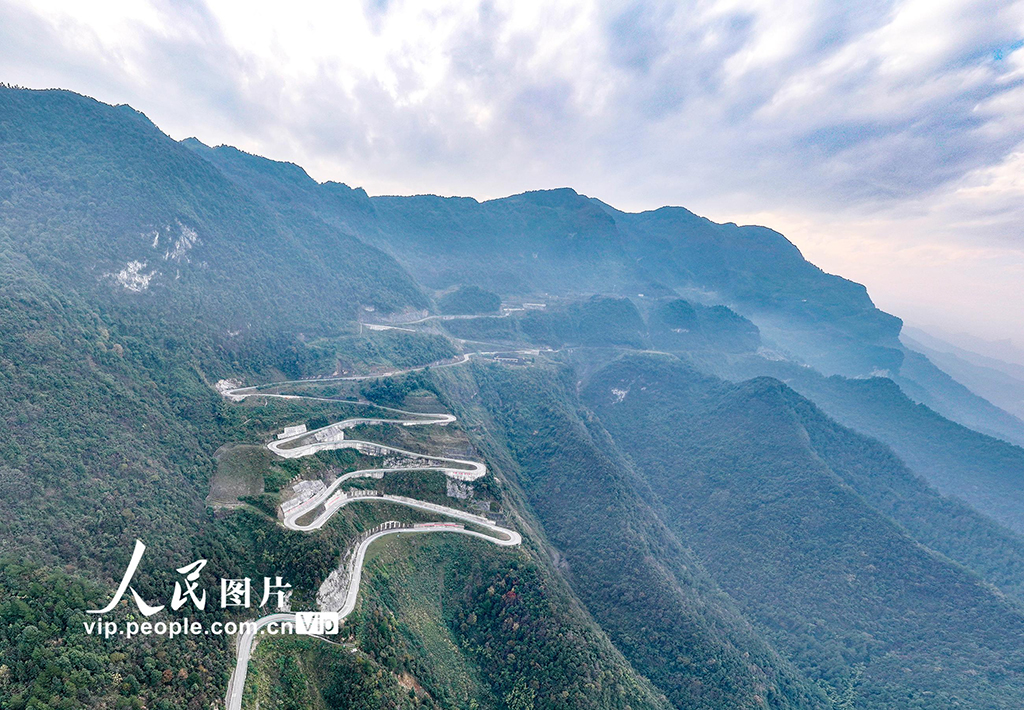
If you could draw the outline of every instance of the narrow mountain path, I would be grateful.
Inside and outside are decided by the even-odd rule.
[[[347,481],[363,477],[378,477],[389,473],[417,471],[439,471],[452,478],[467,481],[476,480],[486,475],[487,469],[483,462],[421,454],[374,442],[345,438],[345,431],[359,425],[392,424],[403,426],[445,426],[457,420],[453,415],[414,412],[364,403],[346,401],[342,403],[371,406],[399,417],[361,417],[346,419],[312,431],[306,431],[270,442],[266,447],[283,458],[298,458],[326,450],[351,448],[364,453],[398,455],[409,463],[391,467],[356,470],[342,475],[327,488],[300,502],[285,501],[283,525],[290,530],[309,532],[323,527],[339,509],[351,503],[387,502],[443,516],[454,521],[411,524],[389,521],[356,543],[356,549],[343,557],[342,579],[347,580],[344,599],[337,611],[342,621],[355,609],[366,550],[374,542],[390,534],[448,532],[482,539],[500,546],[513,546],[521,544],[521,535],[514,530],[497,525],[488,518],[438,504],[402,496],[345,492],[342,488]],[[287,612],[266,615],[244,629],[237,638],[237,660],[226,695],[226,710],[240,710],[250,657],[257,634],[272,624],[279,630],[295,623],[296,614]],[[339,402],[335,399],[290,394],[264,393],[257,386],[236,388],[218,387],[225,397],[236,402],[252,397],[313,400]],[[397,375],[426,369],[421,367],[380,374],[271,383],[272,385],[320,383],[335,380],[360,380]],[[431,367],[460,365],[469,361],[469,355],[462,355],[459,359]]]

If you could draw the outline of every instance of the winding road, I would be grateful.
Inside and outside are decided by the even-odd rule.
[[[321,428],[272,441],[266,447],[283,458],[297,458],[332,449],[349,448],[376,454],[389,454],[412,460],[406,465],[352,471],[341,476],[328,487],[302,502],[288,508],[282,523],[288,529],[307,532],[322,528],[339,509],[353,502],[386,502],[441,515],[461,522],[441,522],[406,525],[392,521],[360,541],[353,554],[343,557],[348,582],[339,612],[339,619],[345,619],[356,607],[366,549],[383,536],[402,533],[448,532],[479,538],[500,546],[515,546],[522,542],[521,535],[514,530],[498,526],[488,518],[434,503],[401,496],[374,494],[350,494],[341,489],[345,482],[362,477],[377,477],[388,473],[418,471],[439,471],[452,478],[471,481],[486,475],[486,465],[480,462],[420,454],[373,442],[345,438],[344,432],[356,426],[368,424],[394,424],[404,426],[445,426],[457,420],[453,415],[421,413],[383,407],[363,402],[351,402],[319,397],[259,392],[259,387],[232,388],[218,385],[219,391],[230,400],[238,402],[253,396],[286,399],[306,399],[371,406],[402,416],[398,418],[359,417],[343,420]],[[294,624],[295,613],[274,613],[258,619],[238,635],[236,666],[229,683],[226,699],[227,710],[240,710],[250,657],[257,634],[271,624]],[[426,369],[421,367],[379,374],[272,383],[276,386],[287,384],[312,384],[334,380],[362,380],[408,373]],[[469,361],[469,355],[462,355],[460,359],[431,367],[459,365]],[[298,522],[312,514],[312,520]],[[478,529],[466,529],[467,523]]]
[[[507,318],[511,315],[511,311],[504,310],[500,313],[472,314],[439,314],[429,315],[415,319],[406,321],[396,321],[392,323],[378,323],[360,322],[360,325],[373,329],[386,329],[409,330],[400,326],[414,325],[420,324],[434,320],[443,321],[480,319],[496,319]]]

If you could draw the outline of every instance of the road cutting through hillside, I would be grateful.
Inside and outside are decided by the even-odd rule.
[[[503,312],[498,314],[439,314],[429,315],[415,319],[406,321],[396,321],[388,323],[382,323],[360,322],[360,326],[366,327],[372,330],[405,330],[411,332],[417,332],[400,326],[415,325],[435,320],[440,321],[469,320],[478,319],[497,319],[508,318],[513,311],[503,310]]]
[[[269,450],[285,458],[299,458],[327,450],[350,448],[366,453],[396,456],[410,460],[394,466],[353,471],[342,475],[322,491],[288,508],[283,517],[283,525],[290,530],[309,532],[322,528],[339,509],[353,502],[385,502],[437,514],[460,522],[456,523],[425,523],[409,525],[391,521],[360,541],[353,552],[343,557],[348,582],[343,603],[338,611],[340,620],[346,618],[354,609],[357,601],[366,549],[375,541],[387,535],[406,533],[449,532],[482,539],[500,546],[518,546],[523,539],[517,531],[497,525],[488,518],[445,506],[402,496],[358,493],[351,494],[341,489],[345,482],[364,477],[377,477],[391,473],[418,471],[439,471],[451,478],[466,481],[476,480],[487,474],[486,465],[481,462],[421,454],[374,442],[345,438],[344,431],[360,425],[445,426],[457,420],[453,415],[414,412],[375,405],[320,397],[259,392],[259,387],[217,387],[229,400],[238,402],[250,397],[301,399],[370,406],[398,415],[403,418],[357,417],[343,420],[315,430],[305,431],[275,440],[266,445]],[[240,710],[250,657],[257,634],[272,624],[278,629],[294,626],[296,614],[288,612],[270,614],[259,619],[238,636],[236,666],[230,680],[226,698],[226,710]],[[413,368],[376,375],[341,377],[318,380],[271,383],[275,386],[287,384],[313,384],[335,380],[363,380],[415,372],[426,368]],[[448,366],[467,363],[470,356],[464,355],[457,360],[439,365]],[[474,525],[478,530],[465,528],[465,524]],[[310,521],[298,522],[310,515]]]
[[[262,388],[296,384],[315,384],[342,381],[362,381],[422,372],[428,369],[437,369],[465,364],[469,362],[472,355],[493,355],[497,353],[489,352],[480,352],[478,353],[464,353],[450,360],[435,362],[425,365],[364,375],[344,375],[272,382],[263,385],[229,388],[221,388],[218,382],[218,390],[222,395],[233,401],[240,401],[246,397],[261,394],[258,390]],[[275,395],[286,398],[307,398],[296,395]],[[323,400],[327,398],[310,397],[306,399]]]

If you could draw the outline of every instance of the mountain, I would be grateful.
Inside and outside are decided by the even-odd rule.
[[[362,305],[386,311],[426,307],[427,301],[417,285],[392,258],[342,232],[312,220],[292,222],[263,207],[205,161],[167,137],[139,113],[126,106],[113,107],[64,91],[37,92],[4,88],[0,102],[0,139],[5,147],[0,163],[4,173],[0,227],[7,251],[24,256],[36,271],[64,288],[72,288],[105,305],[151,310],[155,317],[202,321],[224,340],[254,331],[277,331],[283,322],[298,331],[354,317]]]
[[[83,625],[118,585],[137,539],[148,545],[133,586],[144,599],[157,600],[200,558],[209,579],[288,578],[293,609],[316,608],[322,588],[369,530],[434,521],[428,510],[376,499],[394,495],[484,514],[522,534],[522,545],[502,548],[470,537],[397,533],[369,547],[356,606],[335,646],[313,638],[260,636],[247,667],[242,707],[547,709],[1020,707],[1024,699],[1024,523],[1020,516],[1024,461],[1014,417],[962,385],[900,339],[901,321],[875,308],[863,286],[820,271],[781,235],[767,228],[716,224],[679,207],[629,214],[569,189],[531,192],[482,203],[468,198],[369,196],[362,189],[312,180],[301,167],[190,139],[176,143],[135,110],[66,92],[0,88],[0,492],[0,707],[206,707],[220,705],[236,660],[233,639],[212,635],[134,638],[88,634]],[[280,506],[302,486],[328,486],[356,468],[394,465],[375,448],[327,450],[297,458],[277,457],[265,447],[286,427],[316,428],[350,419],[343,438],[485,463],[487,475],[469,483],[425,468],[345,483],[362,504],[342,507],[316,532],[282,526]],[[403,426],[393,422],[394,408],[439,418],[444,426]],[[270,385],[243,401],[228,401],[229,382]],[[253,614],[210,608],[208,620],[240,622]],[[110,613],[123,623],[136,614],[127,602]]]
[[[907,707],[1014,707],[1024,690],[1015,677],[1024,620],[1020,605],[1008,602],[978,577],[922,544],[913,520],[901,527],[889,515],[939,519],[940,503],[885,449],[832,423],[812,405],[775,380],[758,379],[734,385],[706,378],[670,359],[632,358],[615,363],[592,377],[582,396],[629,457],[657,498],[667,527],[688,542],[726,592],[802,670],[838,689],[852,688],[853,706],[872,704]],[[1014,565],[1014,585],[1020,585],[1024,548],[1016,538],[1012,551],[1001,549],[992,560]],[[971,515],[965,507],[946,518]],[[928,535],[946,536],[941,528]]]
[[[0,89],[1,194],[4,207],[0,220],[0,420],[5,432],[0,450],[2,584],[0,588],[0,707],[207,706],[221,703],[234,662],[231,639],[221,636],[131,639],[90,635],[82,627],[118,584],[137,538],[148,546],[134,587],[147,599],[157,599],[179,579],[173,570],[202,557],[206,576],[236,578],[280,575],[294,583],[296,603],[308,604],[360,532],[390,519],[422,520],[374,506],[353,510],[316,535],[287,532],[275,523],[277,493],[292,477],[327,477],[352,461],[281,466],[230,454],[264,442],[297,416],[306,422],[352,414],[345,404],[230,406],[212,387],[218,378],[230,375],[262,381],[345,364],[363,371],[424,364],[453,355],[451,342],[424,334],[358,332],[357,312],[419,311],[430,301],[392,258],[320,222],[287,223],[192,152],[163,135],[138,113],[65,92],[37,92]],[[439,707],[432,698],[460,697],[463,678],[478,683],[464,702],[501,709],[526,677],[540,693],[571,698],[560,707],[667,708],[664,698],[633,670],[547,567],[526,553],[516,558],[471,555],[473,574],[455,572],[449,591],[479,605],[471,637],[440,612],[433,627],[480,647],[461,658],[463,674],[455,674],[443,659],[416,661],[425,641],[410,630],[387,635],[367,596],[350,628],[366,652],[303,676],[304,687],[332,707]],[[255,479],[258,495],[234,512],[216,511],[203,504],[216,477],[232,467]],[[290,648],[261,643],[266,681],[287,698],[296,673],[281,666]],[[486,589],[521,578],[521,602],[504,606],[490,604]],[[520,658],[547,657],[546,676],[486,650],[493,643],[516,649]],[[419,672],[425,694],[411,699],[401,682]],[[207,609],[207,620],[240,620],[225,610]],[[305,659],[315,664],[338,655],[316,648]],[[511,613],[524,627],[521,635],[502,625]],[[132,261],[141,263],[137,274],[115,271]],[[427,561],[413,550],[411,560],[427,569]],[[367,692],[352,700],[349,685]]]
[[[938,367],[925,355],[906,348],[903,366],[892,378],[908,396],[950,419],[976,430],[1024,447],[1024,421],[1016,417],[979,396]]]
[[[679,207],[635,214],[625,213],[568,189],[532,192],[481,203],[470,198],[412,197],[368,197],[365,192],[334,183],[318,184],[299,170],[228,147],[208,148],[192,140],[187,144],[238,182],[255,190],[269,203],[304,210],[389,252],[429,288],[442,289],[465,283],[510,295],[596,293],[633,297],[663,296],[680,290],[735,307],[740,313],[764,314],[816,341],[813,347],[803,348],[810,359],[858,369],[899,367],[899,320],[874,308],[863,286],[823,272],[802,258],[798,249],[778,233],[766,228],[716,224]]]
[[[976,431],[945,418],[926,406],[915,402],[894,382],[887,378],[850,379],[839,376],[825,377],[819,373],[784,362],[749,358],[718,371],[730,378],[739,380],[764,375],[777,378],[810,399],[841,423],[889,445],[911,469],[944,494],[956,497],[1019,533],[1024,533],[1024,519],[1021,514],[1021,492],[1024,488],[1024,449]]]
[[[1014,364],[971,352],[932,337],[922,331],[911,329],[902,333],[901,338],[907,346],[921,353],[943,370],[977,394],[1020,419],[1024,419],[1024,366]]]
[[[526,193],[481,203],[469,198],[367,196],[364,191],[336,183],[318,184],[297,167],[246,154],[228,146],[210,148],[192,139],[185,144],[292,221],[312,218],[353,234],[391,254],[429,289],[442,290],[461,285],[474,285],[509,297],[556,298],[579,294],[605,294],[641,300],[681,295],[700,304],[728,306],[757,325],[764,340],[788,357],[825,373],[858,377],[882,374],[896,380],[909,396],[961,424],[1017,444],[1024,444],[1024,423],[970,391],[920,355],[899,343],[902,321],[875,308],[863,286],[824,272],[804,259],[797,248],[776,231],[761,227],[717,224],[681,208],[667,208],[634,214],[623,212],[567,188]]]
[[[823,707],[825,696],[798,673],[770,645],[759,639],[728,597],[719,590],[684,544],[658,519],[634,471],[577,401],[572,373],[567,370],[510,369],[491,365],[443,375],[452,401],[480,403],[473,407],[460,407],[468,421],[480,422],[473,433],[500,464],[506,479],[521,492],[523,509],[533,514],[553,557],[590,613],[632,664],[665,694],[675,707],[701,708],[770,706],[790,708]]]
[[[930,325],[926,331],[916,327],[909,327],[906,331],[907,335],[929,346],[945,352],[952,351],[977,364],[987,364],[1000,369],[1007,367],[1007,372],[1019,374],[1024,366],[1024,352],[1009,338],[996,341],[987,340],[962,333],[952,333]]]

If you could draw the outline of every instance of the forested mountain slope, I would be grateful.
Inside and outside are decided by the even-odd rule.
[[[978,577],[921,545],[922,538],[944,533],[941,520],[921,497],[924,493],[898,461],[876,445],[828,422],[813,406],[776,381],[760,379],[734,385],[707,378],[671,359],[650,357],[621,360],[591,378],[582,395],[656,495],[666,525],[690,545],[712,575],[798,667],[838,688],[853,687],[857,707],[1016,707],[1024,697],[1020,640],[1024,637],[1024,616],[1019,605],[1006,600]],[[1003,559],[1016,561],[1010,578],[1019,590],[1022,557],[1018,543]],[[914,517],[930,518],[939,531],[920,530]],[[910,518],[903,527],[890,516]]]
[[[481,446],[494,447],[508,478],[521,490],[524,502],[537,519],[577,595],[632,664],[655,684],[677,708],[768,707],[786,708],[823,707],[825,695],[807,681],[757,635],[692,556],[685,542],[673,535],[652,509],[639,478],[576,399],[574,381],[568,368],[516,370],[494,366],[478,366],[469,371],[444,373],[445,389],[454,400],[479,403],[466,411],[468,420],[480,421]]]
[[[1024,366],[1014,364],[976,354],[929,336],[921,331],[912,329],[909,333],[905,331],[901,334],[901,340],[910,348],[925,355],[938,366],[979,395],[1019,418],[1024,418]]]
[[[818,405],[843,424],[888,444],[911,469],[945,494],[955,496],[1020,534],[1024,534],[1024,449],[967,428],[910,399],[894,382],[886,378],[851,379],[835,376],[826,378],[818,373],[783,362],[771,362],[758,358],[736,363],[724,370],[732,378],[743,379],[760,375],[769,375],[782,380]]]
[[[899,372],[893,374],[893,380],[912,398],[946,417],[982,433],[997,437],[1019,446],[1024,446],[1024,421],[979,396],[938,367],[924,354],[905,347],[905,357]]]
[[[297,331],[353,318],[361,304],[390,311],[427,304],[417,285],[390,257],[343,233],[311,220],[297,225],[264,208],[209,164],[163,134],[142,115],[126,106],[112,107],[66,91],[40,92],[1,88],[0,93],[0,167],[2,171],[0,227],[7,248],[30,263],[56,286],[76,289],[99,303],[120,305],[187,322],[198,318],[226,339],[233,333],[278,331],[286,323]]]

